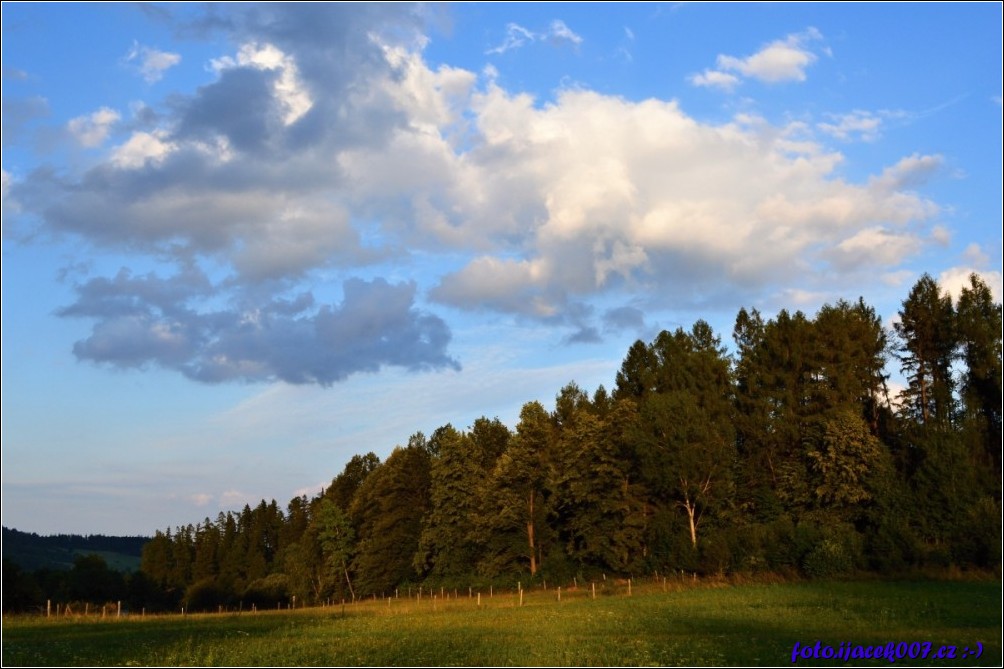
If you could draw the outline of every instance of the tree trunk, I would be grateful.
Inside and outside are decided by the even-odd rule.
[[[343,569],[344,573],[347,583],[353,602],[355,601],[355,595],[347,569],[347,567],[343,561]]]
[[[697,542],[695,518],[696,506],[689,501],[689,496],[685,495],[685,500],[684,507],[688,515],[690,535],[693,547],[696,549]]]
[[[531,576],[535,575],[537,570],[534,529],[534,501],[535,491],[531,488],[529,498],[529,519],[527,525],[529,547],[530,565]]]

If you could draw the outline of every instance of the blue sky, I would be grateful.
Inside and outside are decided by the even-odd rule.
[[[145,534],[267,499],[317,494],[355,453],[387,454],[411,434],[451,422],[462,429],[482,414],[513,425],[523,402],[552,400],[564,383],[610,387],[630,343],[705,318],[728,345],[738,308],[816,312],[825,302],[862,297],[890,324],[912,284],[926,271],[954,292],[974,270],[1001,296],[1002,216],[1001,7],[1000,3],[778,4],[149,5],[3,4],[2,524],[39,533]]]

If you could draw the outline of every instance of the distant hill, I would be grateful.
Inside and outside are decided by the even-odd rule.
[[[150,538],[138,536],[127,537],[96,535],[83,536],[77,535],[61,535],[43,536],[2,527],[2,558],[18,565],[27,572],[44,568],[51,569],[72,569],[76,557],[81,555],[96,554],[104,558],[109,568],[117,571],[126,572],[137,571],[140,565],[142,549]]]

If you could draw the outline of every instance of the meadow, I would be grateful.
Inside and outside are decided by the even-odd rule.
[[[2,658],[4,666],[196,665],[201,666],[397,666],[489,665],[493,666],[792,665],[793,646],[831,645],[838,652],[842,645],[883,646],[902,642],[903,657],[894,663],[904,666],[1001,666],[1001,581],[871,581],[758,584],[636,584],[629,595],[624,585],[601,584],[594,598],[590,587],[563,591],[559,602],[557,589],[524,591],[522,601],[516,592],[481,594],[480,602],[467,594],[395,598],[310,609],[215,614],[106,617],[12,617],[3,619]],[[889,659],[798,659],[795,666],[890,665]],[[956,647],[954,658],[935,658],[942,646]],[[911,651],[923,653],[925,641],[931,644],[927,659],[909,657]]]

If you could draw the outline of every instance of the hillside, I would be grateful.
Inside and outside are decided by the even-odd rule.
[[[4,560],[9,560],[27,571],[42,569],[71,569],[75,559],[78,555],[99,554],[111,569],[124,572],[136,571],[139,567],[143,545],[148,541],[148,537],[126,537],[95,535],[84,536],[76,535],[63,535],[43,536],[2,527],[2,555]]]

